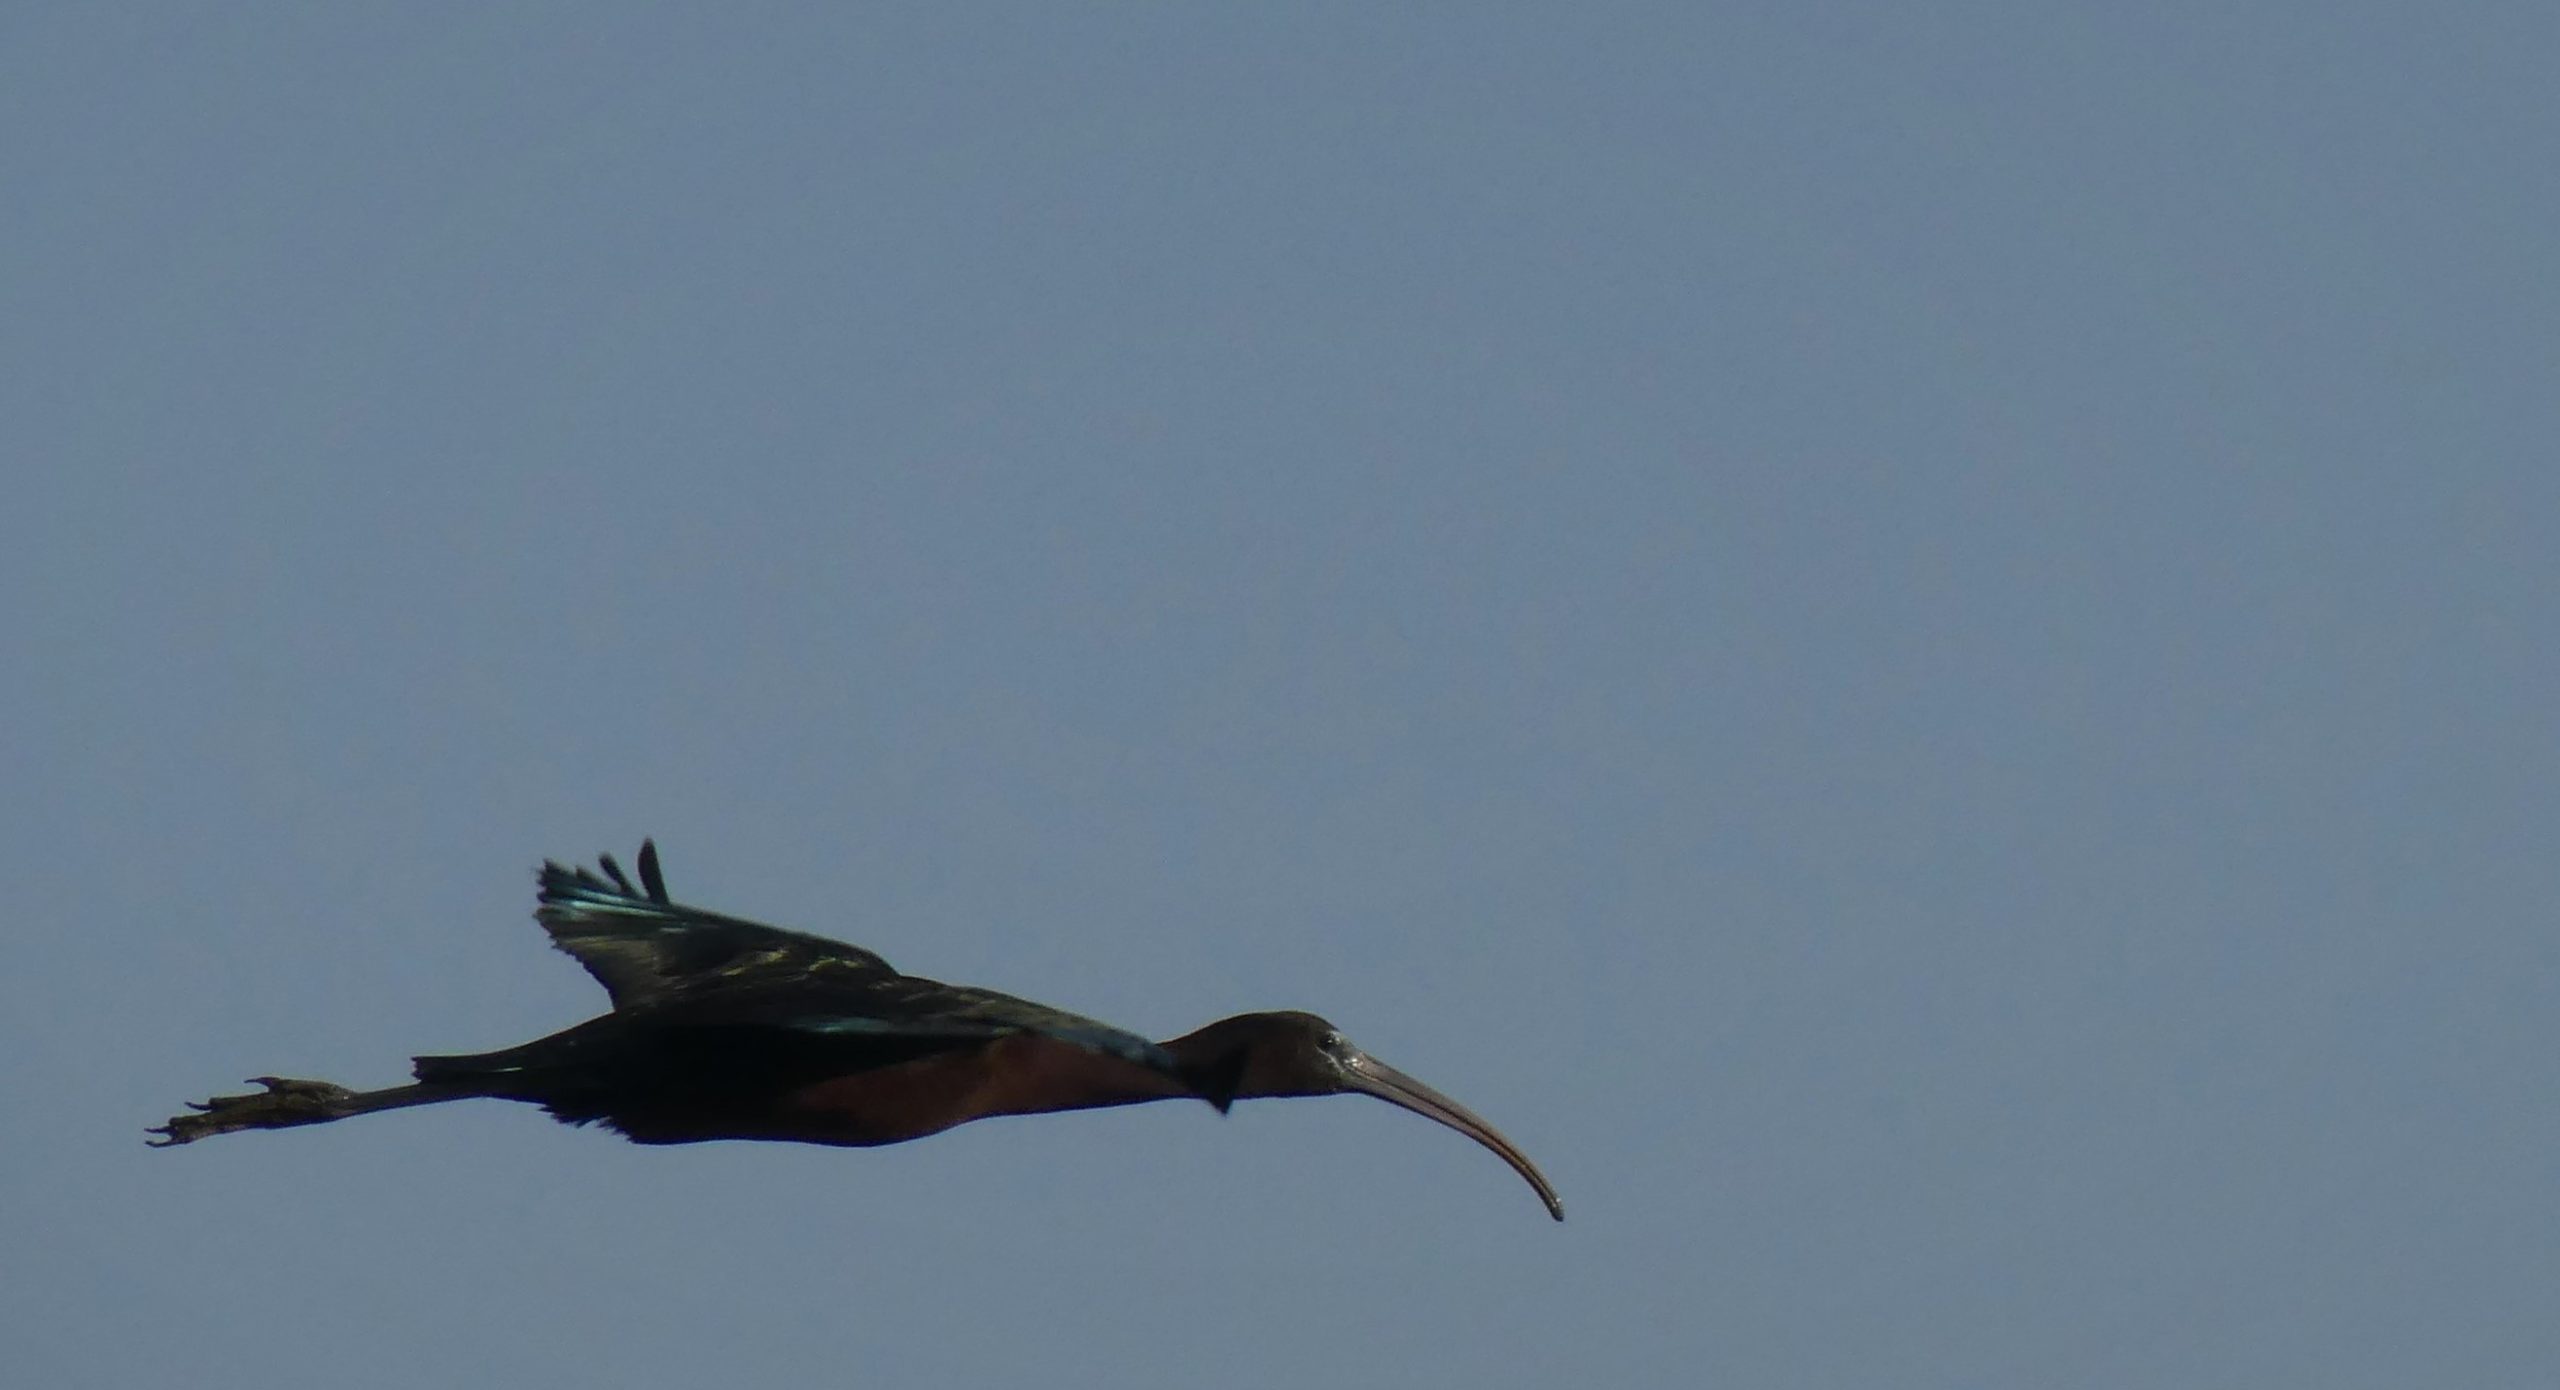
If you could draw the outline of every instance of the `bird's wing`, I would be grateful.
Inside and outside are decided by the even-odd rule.
[[[424,1080],[511,1073],[609,1073],[636,1056],[661,1072],[652,1085],[670,1092],[707,1084],[732,1097],[757,1094],[830,1077],[849,1076],[942,1054],[975,1052],[1011,1038],[1032,1035],[1155,1071],[1186,1089],[1199,1089],[1173,1056],[1148,1040],[1101,1023],[1000,994],[903,975],[860,975],[821,969],[797,974],[708,975],[536,1041],[489,1053],[418,1058],[418,1075]]]
[[[930,1047],[936,1039],[951,1047],[971,1046],[1016,1034],[1038,1035],[1157,1070],[1187,1086],[1192,1081],[1174,1056],[1147,1038],[1080,1015],[994,991],[901,975],[863,979],[824,971],[793,987],[764,991],[710,987],[688,993],[686,1010],[729,1014],[737,1020],[845,1042],[875,1040],[892,1049]]]
[[[537,918],[557,948],[573,956],[605,987],[617,1011],[661,1002],[677,995],[758,979],[836,978],[848,983],[898,979],[897,972],[878,954],[845,943],[734,918],[673,902],[668,896],[653,843],[644,841],[638,861],[642,885],[635,887],[610,854],[599,858],[601,873],[548,861],[541,867]]]
[[[725,916],[670,901],[653,844],[644,842],[637,864],[641,882],[636,888],[610,856],[598,857],[602,873],[545,862],[537,917],[557,947],[575,957],[608,990],[616,1010],[638,1026],[672,1031],[715,1030],[796,1036],[838,1065],[857,1070],[942,1051],[968,1049],[1021,1033],[1041,1036],[1155,1070],[1190,1089],[1200,1084],[1173,1055],[1149,1039],[1082,1016],[997,992],[902,975],[877,954],[849,944]],[[1201,1091],[1222,1109],[1228,1095]]]

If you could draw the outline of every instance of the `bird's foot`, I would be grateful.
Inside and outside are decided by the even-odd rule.
[[[155,1147],[176,1146],[214,1135],[255,1128],[270,1129],[324,1122],[354,1113],[343,1105],[357,1093],[333,1083],[269,1076],[249,1079],[265,1089],[259,1092],[215,1097],[205,1102],[188,1102],[192,1110],[202,1113],[175,1115],[165,1125],[145,1130],[162,1137],[145,1141]]]

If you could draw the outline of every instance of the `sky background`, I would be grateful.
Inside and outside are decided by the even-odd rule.
[[[0,12],[0,867],[10,904],[0,995],[0,1370],[47,1388],[613,1385],[2545,1387],[2560,1377],[2560,881],[2559,20],[2546,4],[1617,6],[17,5]],[[649,1150],[490,1102],[149,1152],[141,1128],[260,1071],[389,1085],[413,1053],[507,1046],[599,1012],[604,998],[528,921],[535,862],[631,849],[654,834],[679,898],[871,945],[911,972],[1016,991],[1162,1037],[1246,1008],[1305,1007],[1502,1125],[1563,1190],[1563,1226],[1491,1155],[1368,1100],[1177,1106],[990,1122],[876,1152],[743,1143]]]

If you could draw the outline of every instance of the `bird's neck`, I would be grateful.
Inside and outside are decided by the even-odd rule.
[[[1251,1015],[1219,1020],[1160,1045],[1176,1059],[1195,1090],[1222,1106],[1233,1099],[1292,1094],[1265,1063],[1268,1050],[1260,1045],[1260,1031]]]

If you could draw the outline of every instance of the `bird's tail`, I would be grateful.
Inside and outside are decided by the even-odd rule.
[[[413,1074],[421,1084],[473,1088],[482,1094],[505,1095],[509,1078],[522,1078],[530,1069],[528,1055],[538,1043],[481,1054],[421,1055],[413,1058]]]

